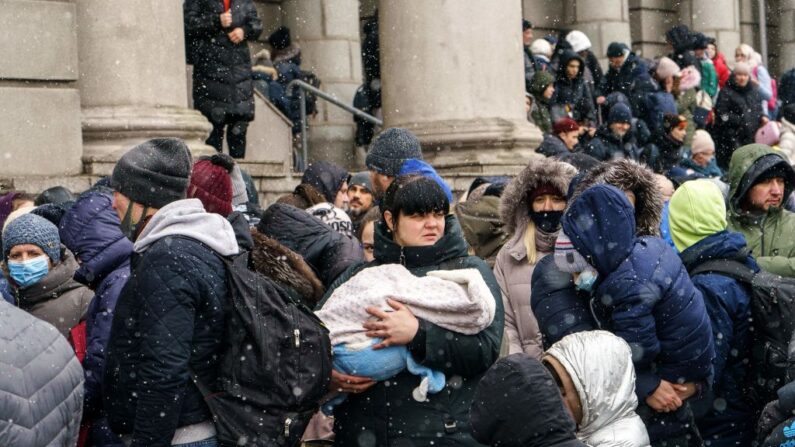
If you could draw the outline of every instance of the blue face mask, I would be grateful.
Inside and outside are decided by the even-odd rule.
[[[591,292],[596,281],[598,277],[598,272],[591,268],[589,268],[580,273],[575,283],[575,287],[580,290]]]
[[[48,255],[43,255],[26,261],[8,261],[7,263],[10,275],[16,284],[21,288],[25,288],[37,283],[47,275],[49,271]]]

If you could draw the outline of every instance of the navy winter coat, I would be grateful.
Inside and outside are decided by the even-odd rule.
[[[744,387],[751,354],[750,311],[751,295],[746,286],[729,277],[714,273],[701,273],[692,277],[693,283],[702,294],[711,321],[716,355],[713,363],[715,379],[714,400],[706,403],[710,410],[705,416],[697,418],[698,427],[705,440],[710,438],[712,446],[751,445],[755,426],[754,411],[744,399]],[[739,260],[756,271],[760,271],[756,261],[746,253],[746,242],[742,233],[723,231],[705,238],[682,252],[680,258],[687,269],[691,271],[707,261],[724,259]],[[713,405],[720,398],[726,405]]]
[[[603,78],[597,96],[601,95],[606,96],[614,92],[620,92],[628,98],[632,106],[633,116],[639,116],[643,106],[642,102],[646,94],[653,89],[653,85],[648,70],[647,64],[633,53],[629,53],[626,58],[622,66],[617,70],[611,66]]]
[[[572,275],[559,270],[554,261],[554,256],[546,256],[539,261],[533,272],[531,286],[531,304],[533,314],[536,318],[542,335],[543,347],[545,351],[553,344],[570,334],[585,331],[594,330],[598,328],[590,311],[588,301],[590,297],[589,293],[575,289]]]
[[[606,124],[599,127],[595,135],[585,147],[584,153],[593,157],[600,161],[610,161],[618,159],[629,159],[637,161],[640,158],[641,152],[634,134],[630,129],[623,137],[618,137]]]
[[[96,415],[101,408],[101,384],[105,361],[105,351],[109,340],[115,307],[122,289],[129,278],[132,244],[121,232],[119,219],[112,205],[112,197],[96,190],[83,195],[65,215],[60,224],[60,236],[63,244],[72,251],[80,262],[80,267],[75,273],[74,279],[94,290],[95,295],[89,306],[86,317],[87,352],[83,364],[85,372],[85,416]],[[92,445],[118,445],[121,441],[107,429],[107,424],[98,419],[92,426]]]
[[[572,117],[575,121],[592,123],[596,123],[596,115],[592,90],[584,78],[585,63],[581,57],[572,51],[568,50],[561,55],[557,73],[557,79],[554,84],[555,90],[550,101],[550,105],[558,105],[567,106],[570,112]],[[567,74],[567,65],[572,60],[578,60],[580,63],[580,69],[577,76],[573,80],[568,78]]]
[[[570,204],[562,220],[563,229],[575,247],[598,271],[599,277],[591,303],[596,315],[610,315],[607,319],[602,318],[597,323],[626,340],[632,349],[637,375],[636,390],[641,403],[654,392],[662,379],[672,382],[710,382],[714,352],[711,325],[701,294],[696,290],[679,258],[663,240],[655,237],[635,237],[634,209],[622,191],[610,185],[596,185],[585,191]]]

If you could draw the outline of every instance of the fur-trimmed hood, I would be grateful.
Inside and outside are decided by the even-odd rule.
[[[632,190],[636,196],[635,216],[636,220],[636,230],[637,236],[659,236],[659,230],[663,206],[663,200],[652,171],[639,163],[626,159],[622,159],[601,164],[588,172],[576,186],[574,192],[568,201],[569,205],[584,191],[595,184],[608,184],[623,190]]]
[[[271,279],[280,285],[290,287],[300,295],[305,304],[312,308],[318,302],[325,292],[323,285],[312,269],[300,256],[277,241],[259,232],[255,229],[250,230],[254,241],[254,248],[251,253],[251,262],[255,270]]]
[[[528,194],[533,190],[543,184],[549,184],[561,192],[561,197],[566,195],[571,180],[577,173],[577,169],[567,163],[548,158],[535,157],[529,163],[507,186],[502,196],[500,207],[500,215],[505,225],[505,231],[510,235],[514,235],[518,229],[523,232],[529,220],[527,198]]]

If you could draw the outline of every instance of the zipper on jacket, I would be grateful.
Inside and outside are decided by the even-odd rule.
[[[284,424],[284,436],[285,438],[289,438],[290,434],[290,427],[292,423],[292,419],[288,417],[288,418],[285,419]]]
[[[295,348],[299,348],[300,346],[300,329],[296,328],[293,333],[294,334],[294,338]]]
[[[404,266],[405,268],[406,264],[406,260],[404,252],[404,247],[401,247],[400,250],[400,257],[399,255],[400,264]]]

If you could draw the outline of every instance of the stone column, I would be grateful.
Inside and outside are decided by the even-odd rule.
[[[185,52],[182,13],[182,2],[149,0],[76,0],[77,10],[80,74],[79,84],[82,103],[84,151],[83,159],[90,174],[107,175],[120,155],[130,147],[149,138],[160,137],[178,137],[184,139],[195,153],[204,153],[213,150],[203,143],[212,127],[198,111],[187,108],[188,94],[185,78]]]
[[[499,8],[479,0],[403,0],[399,1],[381,0],[379,7],[383,111],[386,127],[405,127],[416,133],[423,145],[425,158],[442,173],[449,176],[468,174],[506,174],[524,166],[542,138],[539,130],[527,121],[524,109],[524,84],[520,20],[522,16],[520,0],[501,0]],[[462,189],[462,185],[454,183],[454,189]]]
[[[348,104],[352,104],[355,91],[361,83],[362,76],[359,25],[359,0],[287,0],[282,4],[283,24],[290,28],[293,40],[302,47],[302,69],[313,71],[323,83],[320,88]],[[328,160],[347,167],[352,166],[354,159],[354,125],[352,116],[333,105],[318,99],[318,115],[310,119],[309,132],[309,160]]]
[[[577,29],[585,33],[590,39],[592,43],[592,50],[599,59],[606,70],[607,64],[606,50],[611,42],[622,42],[631,46],[632,42],[629,18],[628,0],[566,0],[566,9],[569,15],[568,20],[572,29]]]
[[[678,23],[679,12],[676,10],[682,6],[676,4],[671,0],[629,0],[630,25],[632,38],[632,47],[637,54],[646,58],[652,58],[664,55],[668,53],[665,40],[665,32]]]
[[[9,177],[32,176],[65,176],[78,174],[82,171],[81,158],[80,100],[75,81],[78,77],[77,37],[75,30],[75,5],[61,1],[5,1],[0,4],[0,98],[0,134],[2,141],[0,152],[0,176]]]
[[[779,30],[779,44],[776,49],[778,56],[777,66],[779,69],[779,75],[795,66],[795,0],[779,0],[779,19],[780,23]]]
[[[681,22],[700,32],[715,38],[720,52],[724,53],[727,63],[733,65],[735,48],[741,43],[740,30],[740,19],[739,2],[735,0],[690,0],[682,2],[680,13]]]

